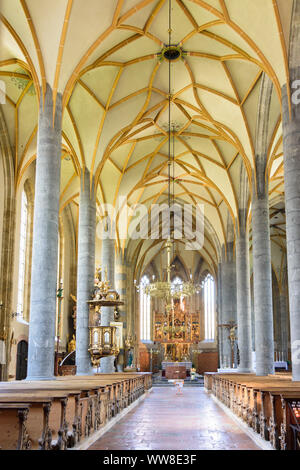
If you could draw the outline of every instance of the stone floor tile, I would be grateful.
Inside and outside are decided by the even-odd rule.
[[[185,389],[182,396],[176,396],[174,388],[154,388],[152,392],[133,410],[124,417],[103,436],[91,446],[88,450],[261,450],[216,403],[207,395],[203,389]]]

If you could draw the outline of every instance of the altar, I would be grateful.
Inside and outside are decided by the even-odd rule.
[[[200,338],[200,321],[199,312],[191,313],[185,309],[185,299],[173,299],[172,308],[167,308],[163,314],[155,311],[153,315],[154,319],[154,343],[161,343],[163,361],[161,362],[163,374],[167,379],[182,379],[186,378],[192,368],[192,346],[198,343]]]
[[[192,362],[169,362],[166,361],[162,362],[162,370],[164,371],[166,379],[185,379],[187,376],[187,371],[190,371],[192,367]]]

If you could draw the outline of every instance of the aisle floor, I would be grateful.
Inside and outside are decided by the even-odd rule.
[[[183,395],[176,395],[175,388],[153,388],[151,392],[137,407],[132,410],[88,449],[91,450],[261,450],[251,439],[212,399],[202,388],[184,388]]]

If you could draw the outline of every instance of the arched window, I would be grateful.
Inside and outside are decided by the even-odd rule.
[[[215,340],[215,292],[214,279],[209,273],[205,278],[203,287],[204,291],[204,305],[205,327],[205,340]]]
[[[20,234],[19,259],[18,287],[17,312],[20,318],[23,318],[24,302],[25,278],[26,256],[27,233],[28,215],[28,202],[27,197],[25,191],[22,192],[21,207],[21,211]]]
[[[148,276],[143,276],[140,283],[140,339],[143,341],[147,341],[151,340],[151,322],[150,301],[150,295],[145,293],[144,287],[150,283]]]

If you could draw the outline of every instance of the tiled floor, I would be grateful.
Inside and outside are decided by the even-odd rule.
[[[202,388],[185,388],[182,396],[176,394],[175,388],[154,388],[150,395],[91,446],[89,450],[260,450],[258,446],[241,430],[205,392]]]

